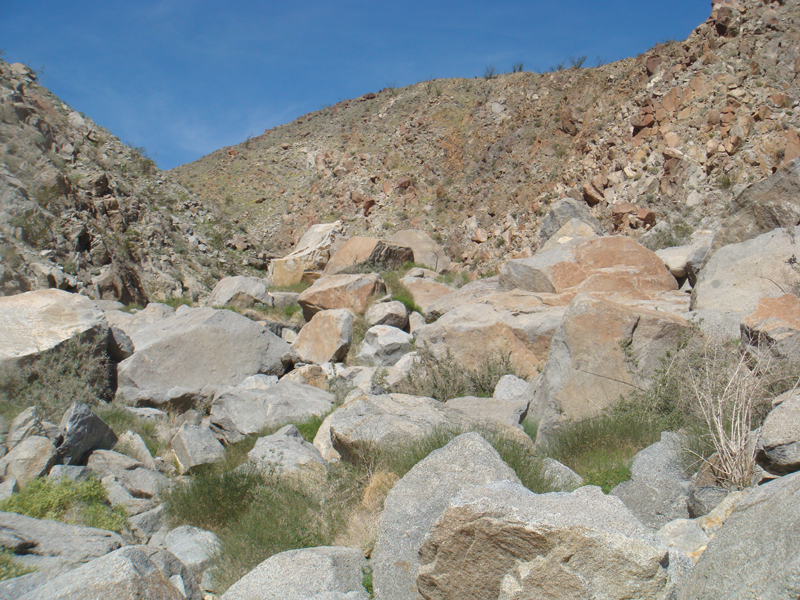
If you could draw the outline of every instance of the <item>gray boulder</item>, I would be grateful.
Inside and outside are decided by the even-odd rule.
[[[25,439],[14,447],[11,451],[0,460],[0,475],[4,479],[14,479],[21,486],[30,479],[46,475],[57,460],[57,451],[48,438],[37,436],[33,436]]]
[[[163,505],[159,505],[154,508],[136,515],[129,517],[129,526],[134,538],[138,543],[147,544],[153,535],[162,528],[166,526],[166,514]]]
[[[177,559],[166,550],[144,546],[127,546],[75,569],[64,573],[22,596],[19,600],[107,600],[111,598],[118,600],[202,600],[201,593],[192,573]]]
[[[544,473],[553,483],[554,490],[567,491],[572,491],[586,484],[583,478],[567,466],[551,458],[548,457],[543,460]]]
[[[654,529],[659,529],[667,523],[674,520],[689,517],[687,502],[690,490],[690,483],[684,472],[681,462],[682,444],[681,435],[663,431],[660,441],[639,452],[635,457],[631,469],[631,479],[616,486],[610,493],[619,498],[642,523]]]
[[[136,353],[118,365],[118,383],[117,398],[131,404],[187,410],[200,400],[211,399],[216,391],[226,386],[236,385],[252,374],[282,375],[286,369],[283,360],[289,350],[289,345],[261,325],[231,311],[199,307],[157,322],[137,332]]]
[[[739,501],[722,527],[716,533],[680,591],[680,600],[693,600],[699,598],[754,598],[787,599],[800,597],[800,554],[797,550],[800,545],[800,504],[796,501],[800,490],[800,474],[792,474],[752,489],[747,496]]]
[[[539,236],[541,244],[545,243],[565,225],[573,219],[577,219],[586,224],[593,230],[596,235],[601,236],[606,234],[600,223],[591,213],[585,202],[581,202],[569,197],[558,201],[549,211],[542,222],[539,232]]]
[[[471,418],[472,422],[489,424],[498,423],[518,427],[525,418],[528,412],[529,398],[520,395],[510,400],[500,400],[493,398],[483,398],[470,396],[468,397],[454,398],[446,401],[446,405],[462,412]]]
[[[293,479],[298,482],[314,485],[323,483],[327,477],[327,466],[320,453],[313,445],[304,440],[300,432],[294,425],[287,425],[275,433],[258,439],[254,447],[248,454],[249,461],[263,471],[285,478]]]
[[[398,301],[390,301],[388,302],[377,302],[370,306],[365,313],[365,317],[369,326],[372,327],[376,325],[385,325],[401,329],[405,329],[408,324],[408,312],[404,304]]]
[[[493,398],[500,400],[512,400],[525,396],[528,386],[528,382],[514,375],[508,374],[500,378],[494,389]]]
[[[411,335],[395,327],[387,325],[375,325],[367,331],[357,356],[359,360],[371,365],[391,366],[395,364],[406,354],[411,351],[413,338]]]
[[[479,485],[506,480],[518,482],[517,476],[490,445],[477,432],[459,435],[443,448],[432,453],[411,469],[392,489],[386,499],[377,541],[372,555],[374,592],[377,600],[415,600],[419,597],[417,574],[420,564],[420,550],[432,525],[439,518],[451,499],[466,485]]]
[[[261,303],[270,306],[272,305],[272,299],[268,292],[269,280],[253,277],[235,276],[221,279],[215,286],[207,300],[207,305],[214,307],[232,306],[243,309],[251,307],[257,303]]]
[[[14,364],[21,360],[34,357],[54,348],[73,338],[94,340],[99,348],[106,349],[108,341],[108,324],[102,310],[88,297],[55,289],[46,289],[9,296],[0,297],[0,364]]]
[[[345,598],[349,600],[368,600],[368,596],[362,586],[362,569],[367,566],[362,552],[354,549],[339,547],[319,547],[287,551],[274,555],[259,565],[232,586],[221,596],[219,600],[300,600]]]
[[[180,526],[166,533],[165,542],[165,547],[193,573],[197,581],[201,581],[203,573],[211,566],[215,554],[220,550],[220,540],[214,533],[191,526]]]
[[[59,459],[63,464],[72,465],[82,463],[89,453],[97,449],[111,450],[119,440],[112,429],[99,417],[92,412],[88,405],[75,401],[62,418],[60,427],[64,434],[64,440],[57,450]]]
[[[173,451],[178,462],[181,472],[185,473],[200,465],[218,462],[224,459],[225,453],[224,448],[214,435],[211,430],[205,427],[184,423],[173,438],[172,443]]]
[[[313,386],[287,381],[282,381],[265,389],[223,388],[216,396],[211,408],[210,422],[217,435],[228,443],[234,443],[249,435],[259,432],[268,427],[272,427],[291,422],[302,422],[312,417],[326,414],[333,406],[335,399],[333,395]]]
[[[481,486],[469,486],[451,499],[427,536],[419,552],[420,567],[417,584],[423,597],[466,600],[539,598],[562,599],[662,599],[670,596],[672,584],[668,565],[670,553],[616,498],[604,495],[598,487],[587,486],[570,493],[534,494],[517,483],[508,481]]]
[[[800,392],[790,391],[775,399],[773,408],[766,418],[761,428],[757,448],[756,459],[759,465],[770,473],[781,475],[800,470]]]
[[[34,436],[47,437],[47,433],[35,406],[30,406],[24,410],[11,421],[6,440],[6,446],[9,451],[13,449],[16,445],[27,437]]]

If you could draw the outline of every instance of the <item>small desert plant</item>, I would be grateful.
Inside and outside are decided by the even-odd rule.
[[[108,503],[106,490],[100,481],[92,477],[82,482],[78,482],[65,478],[55,480],[48,478],[36,478],[28,481],[21,490],[0,503],[0,511],[19,513],[34,518],[56,520],[120,532],[127,523],[127,515],[123,507],[119,506],[112,508]]]
[[[586,55],[575,57],[570,57],[569,59],[570,65],[572,69],[580,69],[586,61],[587,57]]]
[[[519,62],[512,65],[512,73],[519,73],[523,72],[523,62]]]
[[[718,177],[716,182],[719,189],[726,190],[732,187],[733,181],[729,174],[723,174]]]
[[[24,575],[35,571],[35,569],[25,566],[17,562],[14,557],[14,553],[9,550],[0,550],[0,581],[3,581]]]
[[[422,312],[420,307],[415,303],[413,295],[409,289],[404,285],[400,279],[401,275],[394,271],[385,271],[380,275],[386,285],[388,291],[394,300],[401,302],[409,312]]]
[[[493,79],[497,76],[496,69],[494,65],[490,65],[485,68],[484,72],[483,77],[485,80],[489,80]]]
[[[479,368],[469,369],[462,366],[449,353],[438,359],[427,349],[418,350],[419,359],[404,379],[391,388],[391,392],[430,397],[442,401],[465,396],[491,397],[500,378],[507,374],[517,374],[508,354],[504,354],[484,357]]]
[[[94,343],[73,338],[56,348],[42,354],[35,360],[16,366],[4,368],[0,373],[0,409],[8,417],[29,406],[35,405],[43,419],[58,421],[66,409],[74,402],[81,402],[94,406],[111,399],[109,380],[109,366],[107,357]]]

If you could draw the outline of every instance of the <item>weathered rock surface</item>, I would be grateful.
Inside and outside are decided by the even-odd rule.
[[[327,466],[320,453],[314,446],[306,441],[298,429],[293,425],[288,425],[271,435],[259,438],[254,447],[248,454],[249,461],[258,468],[267,473],[294,480],[299,483],[306,483],[312,486],[323,483],[327,477]]]
[[[343,225],[340,220],[332,223],[312,225],[298,242],[293,252],[280,259],[275,259],[270,262],[270,275],[275,286],[287,286],[300,282],[306,273],[320,271],[324,268],[330,258],[331,249],[336,240],[343,235]]]
[[[746,497],[739,501],[722,527],[716,533],[680,591],[680,599],[685,600],[700,598],[794,598],[800,595],[800,554],[796,551],[800,543],[800,506],[796,501],[800,488],[800,474],[792,474],[752,489]]]
[[[172,443],[173,451],[178,462],[180,470],[185,473],[198,466],[221,461],[224,457],[224,448],[211,431],[205,427],[184,423],[173,438]]]
[[[414,230],[401,230],[389,237],[388,241],[396,245],[408,247],[412,249],[415,263],[425,266],[439,273],[448,271],[450,267],[450,260],[443,248],[438,244],[425,232]]]
[[[349,600],[367,600],[368,596],[362,585],[362,568],[366,566],[366,562],[361,552],[354,549],[339,547],[319,547],[287,551],[275,555],[263,562],[232,586],[221,596],[219,600],[307,600],[316,598],[323,599],[326,593],[338,593]]]
[[[385,285],[378,275],[374,274],[360,275],[348,275],[344,274],[327,276],[320,279],[300,294],[298,301],[303,310],[304,319],[309,322],[318,311],[334,309],[348,309],[359,316],[364,314],[372,298],[377,295],[385,293]]]
[[[775,230],[746,241],[725,246],[714,253],[702,270],[692,293],[692,310],[713,310],[722,313],[734,313],[742,317],[755,311],[763,298],[777,298],[784,295],[786,289],[800,283],[800,276],[786,262],[799,251],[793,240],[800,236],[800,227],[795,227],[791,236],[784,230]]]
[[[340,246],[329,260],[323,271],[324,275],[336,274],[346,269],[357,267],[368,268],[374,271],[395,270],[402,266],[406,261],[413,261],[413,251],[407,247],[390,243],[371,237],[355,236]]]
[[[261,325],[231,311],[208,308],[198,308],[167,318],[139,331],[136,337],[136,353],[118,365],[117,399],[142,406],[164,406],[185,410],[203,399],[211,399],[216,391],[225,386],[238,384],[248,376],[256,374],[281,375],[287,370],[282,360],[289,349],[289,345]]]
[[[320,416],[327,413],[332,407],[335,399],[332,394],[312,386],[286,381],[280,382],[263,390],[255,389],[225,388],[217,394],[211,408],[211,425],[220,437],[231,443],[242,440],[246,436],[260,431],[267,427],[279,425],[290,422],[302,422],[314,416]]]
[[[0,364],[12,364],[28,357],[32,357],[52,349],[73,338],[91,339],[101,348],[105,348],[108,341],[108,325],[103,312],[93,301],[84,296],[54,289],[36,291],[10,296],[0,297]]]
[[[659,529],[667,523],[676,519],[685,519],[689,517],[687,506],[689,491],[689,482],[681,465],[681,456],[683,445],[681,435],[663,431],[660,441],[639,452],[634,458],[631,468],[631,479],[616,486],[610,493],[619,498],[634,515],[645,525],[654,529]]]
[[[353,328],[353,314],[346,309],[322,310],[313,316],[310,322],[304,325],[293,344],[293,346],[302,362],[318,364],[329,362],[340,362],[344,360],[350,347]]]
[[[120,600],[202,600],[202,595],[192,573],[167,550],[144,546],[127,546],[92,561],[73,570],[64,573],[22,596],[19,600],[106,600],[111,597]]]
[[[170,552],[193,573],[195,578],[199,582],[207,568],[212,564],[214,556],[220,549],[220,540],[214,533],[195,527],[183,525],[171,530],[167,533],[164,541],[166,549]]]
[[[595,235],[600,236],[605,234],[601,224],[591,213],[585,202],[581,202],[571,198],[564,198],[553,204],[542,222],[539,231],[539,236],[542,246],[566,225],[572,221],[577,220],[587,225]]]
[[[496,360],[504,355],[508,355],[517,372],[524,376],[534,376],[538,372],[536,367],[540,361],[504,320],[502,314],[493,308],[484,304],[472,304],[450,310],[436,322],[420,329],[417,333],[417,346],[427,348],[438,360],[444,360],[448,354],[460,365],[470,369],[476,369],[492,358]]]
[[[47,437],[46,433],[46,429],[43,425],[35,406],[30,406],[17,415],[10,424],[8,433],[6,437],[6,446],[8,450],[12,450],[17,444],[28,437],[34,436]]]
[[[612,236],[574,243],[563,244],[552,250],[540,253],[530,258],[510,260],[500,273],[500,286],[505,289],[519,288],[533,292],[560,293],[571,291],[575,293],[588,292],[612,292],[634,296],[657,292],[664,292],[677,289],[677,283],[667,270],[662,260],[651,251],[629,238],[620,236]]]
[[[404,304],[398,301],[391,301],[387,302],[377,302],[371,305],[365,313],[365,317],[369,326],[382,325],[386,325],[400,329],[405,329],[408,324],[408,312]]]
[[[376,366],[391,366],[395,364],[406,354],[411,351],[413,338],[411,335],[395,327],[384,325],[376,325],[367,330],[357,356],[359,360],[366,364]]]
[[[418,306],[421,313],[425,314],[429,311],[431,306],[439,300],[453,291],[449,286],[427,278],[406,276],[401,281],[413,296],[415,304]]]
[[[420,550],[431,527],[445,509],[450,499],[465,486],[486,484],[506,480],[518,482],[516,475],[502,460],[495,450],[478,433],[467,433],[454,438],[448,445],[432,453],[409,471],[392,489],[386,499],[377,541],[373,554],[373,579],[376,600],[415,600],[419,597],[417,575],[420,564]]]
[[[60,462],[69,465],[82,463],[87,455],[94,450],[109,450],[114,447],[118,440],[112,429],[99,417],[93,413],[88,405],[75,401],[63,415],[60,427],[64,434],[63,442],[58,447],[57,451]]]
[[[530,409],[531,417],[540,423],[540,433],[561,416],[565,418],[581,419],[594,415],[637,387],[644,387],[666,353],[677,346],[680,336],[689,329],[689,323],[683,318],[660,311],[632,308],[613,302],[593,298],[582,294],[572,301],[552,341],[548,358],[540,377],[531,383],[532,400]]]
[[[446,405],[462,412],[468,416],[475,422],[489,425],[497,423],[518,427],[527,415],[528,410],[529,398],[522,396],[516,396],[510,400],[502,400],[494,398],[483,398],[470,396],[450,399],[446,401]]]
[[[695,562],[699,559],[700,556],[707,546],[710,539],[709,537],[697,521],[686,519],[677,519],[664,524],[655,535],[670,548],[673,548],[682,552]]]
[[[272,298],[268,292],[269,280],[253,277],[235,276],[221,279],[215,286],[206,302],[208,306],[215,307],[231,306],[243,309],[252,307],[256,302],[272,306]]]
[[[27,481],[47,474],[50,469],[57,461],[57,453],[56,449],[48,438],[39,436],[32,436],[25,439],[14,447],[7,455],[0,459],[0,475],[5,479],[14,479],[18,485],[22,486]]]
[[[771,473],[782,475],[800,470],[800,392],[790,390],[773,401],[774,407],[767,416],[761,428],[756,453],[756,459],[759,465],[767,471]]]
[[[520,600],[524,598],[667,598],[670,590],[670,575],[666,567],[669,559],[667,548],[655,539],[617,499],[603,495],[598,487],[583,487],[572,493],[533,494],[517,483],[502,482],[483,486],[467,487],[451,500],[431,530],[419,552],[421,565],[416,582],[424,598],[457,598],[465,600],[493,598]]]
[[[795,357],[800,350],[800,298],[792,294],[785,294],[776,298],[762,298],[753,312],[745,317],[740,325],[741,331],[741,338],[743,342],[763,349],[767,349],[775,356],[779,358]]]

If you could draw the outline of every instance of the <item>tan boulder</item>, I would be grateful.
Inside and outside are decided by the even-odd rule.
[[[759,346],[764,345],[779,351],[783,356],[800,349],[800,298],[792,294],[785,294],[777,298],[763,298],[752,313],[745,317],[741,325],[742,338],[745,342]]]
[[[339,247],[328,262],[323,272],[326,275],[333,275],[353,266],[363,266],[368,267],[376,271],[399,269],[405,262],[413,260],[413,251],[407,247],[388,243],[376,238],[359,236],[355,236]]]
[[[560,419],[578,420],[593,416],[634,390],[644,388],[665,354],[676,347],[681,336],[688,331],[690,325],[684,318],[658,311],[631,307],[581,294],[571,302],[552,341],[548,358],[540,376],[531,386],[532,397],[530,416],[540,422],[540,433]]]
[[[512,328],[503,320],[503,314],[486,304],[473,304],[459,307],[448,312],[437,321],[420,329],[417,333],[417,346],[427,348],[438,359],[443,359],[450,355],[459,365],[471,369],[481,368],[487,360],[505,355],[509,355],[511,361],[520,376],[529,377],[537,374],[537,366],[540,360],[514,332]]]
[[[391,236],[388,241],[394,244],[411,248],[414,254],[414,262],[418,264],[423,265],[439,273],[449,270],[450,264],[450,260],[443,248],[437,243],[427,234],[423,232],[415,230],[402,230]]]
[[[427,313],[428,309],[437,301],[453,291],[449,286],[426,278],[408,277],[404,277],[402,282],[412,294],[414,298],[414,302],[419,306],[423,314]]]
[[[376,274],[361,275],[357,274],[349,275],[345,274],[326,276],[320,279],[300,294],[298,301],[303,310],[304,318],[309,322],[316,313],[322,310],[339,309],[348,309],[359,315],[363,315],[373,297],[385,293],[386,289],[383,280]]]
[[[353,330],[353,315],[349,310],[343,309],[334,309],[317,312],[308,323],[304,325],[293,345],[302,362],[308,363],[321,364],[328,362],[341,362],[345,357],[349,349]]]
[[[281,259],[273,259],[270,264],[270,274],[274,286],[286,286],[300,282],[306,272],[321,271],[326,265],[330,257],[332,247],[337,238],[343,235],[344,229],[341,220],[333,223],[313,225],[303,236],[297,244],[294,251]]]
[[[47,437],[37,436],[31,436],[23,440],[18,444],[4,457],[0,461],[0,473],[3,479],[15,479],[18,485],[22,486],[28,480],[45,475],[49,472],[50,468],[56,463],[57,455],[56,449]]]
[[[503,289],[519,288],[535,292],[563,293],[600,292],[620,293],[634,296],[677,289],[677,283],[656,254],[628,237],[612,236],[566,244],[526,259],[517,259],[509,261],[500,273],[500,284]]]

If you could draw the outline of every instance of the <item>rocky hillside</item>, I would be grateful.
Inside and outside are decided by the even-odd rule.
[[[385,89],[317,111],[174,170],[172,174],[199,197],[246,224],[253,244],[283,252],[313,224],[343,218],[350,234],[365,233],[379,237],[409,226],[432,232],[456,260],[488,269],[508,257],[523,256],[538,249],[537,229],[550,204],[566,196],[585,200],[605,227],[637,237],[655,225],[649,246],[678,244],[695,228],[706,228],[727,211],[731,200],[748,184],[760,180],[800,152],[797,73],[800,69],[797,3],[745,0],[715,4],[712,15],[685,40],[658,44],[650,52],[619,62],[590,68],[578,62],[547,74],[524,72],[490,78],[434,80],[399,89]]]
[[[0,249],[0,294],[6,295],[44,287],[52,287],[81,292],[92,297],[138,303],[203,292],[243,258],[225,244],[239,241],[232,238],[235,223],[229,224],[213,206],[207,206],[184,187],[164,176],[141,150],[132,149],[36,83],[36,74],[23,65],[0,63]]]

